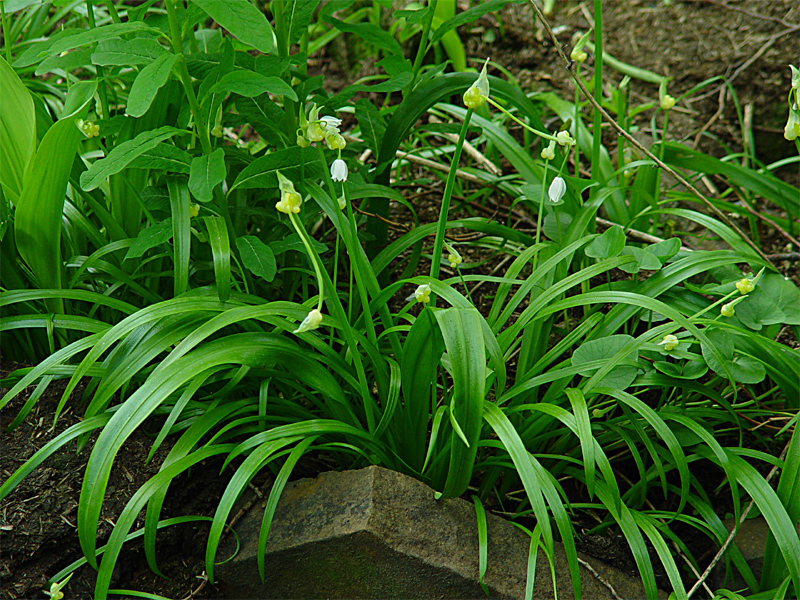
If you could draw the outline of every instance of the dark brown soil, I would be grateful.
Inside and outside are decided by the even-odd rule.
[[[674,77],[668,92],[675,97],[714,76],[727,76],[754,135],[756,156],[768,163],[790,155],[795,149],[781,137],[786,117],[785,97],[790,85],[789,61],[798,61],[797,40],[800,35],[800,1],[792,0],[608,0],[604,4],[605,49],[622,62]],[[90,438],[82,452],[76,454],[75,442],[63,449],[30,475],[0,507],[0,598],[44,598],[47,578],[80,557],[75,518],[84,467],[94,439]],[[508,5],[499,16],[489,15],[459,31],[469,57],[489,57],[508,68],[526,91],[555,89],[567,98],[573,98],[574,87],[548,40],[534,21],[529,5]],[[174,598],[215,598],[214,588],[201,582],[207,525],[191,523],[168,528],[159,534],[160,569],[172,580],[163,580],[149,571],[139,541],[129,542],[120,558],[112,587],[139,590]],[[733,98],[715,83],[678,104],[672,120],[672,134],[718,156],[742,150],[744,142]],[[5,481],[23,462],[57,434],[79,421],[79,394],[72,399],[53,432],[52,419],[63,386],[53,385],[17,430],[0,434],[0,481]],[[152,439],[139,432],[122,448],[111,476],[96,544],[104,544],[115,520],[132,494],[156,472],[169,446],[164,447],[150,464],[144,464]],[[211,460],[174,482],[161,518],[183,515],[211,515],[232,471],[219,474],[220,463]],[[311,68],[323,72],[327,91],[336,91],[371,69],[349,55],[346,40],[331,47],[338,60],[318,56]],[[551,22],[563,43],[569,46],[572,35],[587,30],[592,2],[559,1]],[[92,569],[83,566],[69,583],[70,597],[92,597],[94,578]],[[582,550],[613,561],[621,560],[620,543],[582,540]],[[657,102],[657,86],[634,80],[631,87],[633,103]],[[765,242],[765,252],[785,252],[786,241],[774,231]],[[22,406],[24,396],[3,410],[0,429],[4,429]],[[784,179],[797,185],[798,172],[796,167],[777,172]],[[639,122],[642,133],[647,134],[652,111],[644,112]],[[783,262],[783,270],[797,279],[797,262]],[[622,77],[608,68],[608,85],[616,84]],[[7,364],[0,374],[4,378],[12,368]],[[461,9],[469,7],[467,0],[458,0]],[[313,476],[313,467],[299,474]],[[134,528],[143,526],[141,515]],[[268,483],[266,475],[256,485]],[[605,555],[601,544],[610,545]]]

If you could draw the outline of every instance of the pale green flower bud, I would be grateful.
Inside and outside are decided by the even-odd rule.
[[[292,182],[278,171],[277,172],[281,194],[281,199],[276,204],[276,209],[281,212],[288,214],[292,213],[296,214],[300,212],[302,201],[300,196],[296,191]]]
[[[541,151],[541,157],[546,160],[553,160],[555,157],[555,147],[556,141],[551,140],[548,146]]]
[[[664,346],[665,351],[670,352],[678,347],[680,342],[676,336],[671,334],[669,334],[664,336],[662,341],[658,344]]]
[[[751,292],[756,288],[752,280],[747,278],[744,278],[736,282],[735,286],[738,291],[743,295],[747,294]]]
[[[488,79],[487,66],[490,58],[487,58],[478,78],[464,94],[463,99],[465,106],[473,110],[478,108],[484,104],[490,93],[490,88]]]
[[[317,329],[322,321],[323,315],[318,309],[313,309],[308,314],[304,320],[301,323],[298,328],[293,331],[293,333],[301,333]]]

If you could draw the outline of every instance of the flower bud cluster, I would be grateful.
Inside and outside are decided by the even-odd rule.
[[[339,129],[342,123],[340,119],[330,116],[319,117],[319,108],[314,104],[311,109],[307,118],[302,111],[300,115],[300,127],[297,131],[297,145],[301,147],[307,147],[312,143],[325,141],[329,149],[334,150],[340,150],[345,148],[346,142]]]

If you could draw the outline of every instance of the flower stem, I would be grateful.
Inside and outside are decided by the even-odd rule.
[[[441,257],[447,221],[456,174],[461,153],[471,117],[473,113],[473,109],[467,109],[453,156],[445,187],[438,223],[436,235],[434,243],[430,275],[433,279],[438,279],[440,270]]]

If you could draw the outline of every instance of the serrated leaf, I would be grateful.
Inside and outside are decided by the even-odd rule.
[[[256,275],[271,283],[277,271],[275,259],[271,249],[258,238],[254,236],[243,236],[236,239],[236,245],[239,250],[244,267]]]
[[[128,168],[146,169],[158,169],[169,172],[182,173],[189,173],[193,157],[187,152],[169,143],[162,142],[151,149],[143,153],[133,160],[128,166]]]
[[[318,151],[313,147],[303,148],[295,146],[282,149],[255,160],[243,170],[236,179],[230,190],[260,188],[277,189],[278,185],[276,171],[280,170],[283,175],[294,181],[299,181],[304,166],[305,178],[318,178],[324,176],[324,171],[319,159]]]
[[[226,175],[225,156],[223,148],[217,148],[212,154],[195,157],[192,161],[188,186],[190,191],[199,202],[210,202],[213,198],[212,189],[223,182]]]
[[[148,111],[159,89],[165,85],[170,75],[172,69],[180,57],[171,53],[165,53],[142,69],[134,81],[129,96],[128,105],[126,109],[127,114],[134,117],[140,117]]]
[[[618,334],[587,342],[580,346],[574,353],[571,360],[573,366],[579,367],[583,364],[595,361],[608,361],[623,347],[635,338],[628,335]],[[596,387],[610,387],[615,389],[624,390],[637,378],[637,366],[619,364],[603,377]],[[595,373],[599,367],[582,369],[578,373],[585,377],[589,377]],[[635,362],[638,357],[637,352],[632,352],[626,357],[629,362]]]
[[[173,236],[172,219],[168,217],[167,219],[140,231],[136,239],[126,254],[125,259],[138,258],[144,255],[148,250],[168,241]]]
[[[148,64],[168,51],[153,38],[140,37],[129,40],[123,40],[118,38],[102,41],[91,55],[92,64],[104,66],[124,66]]]
[[[386,128],[386,123],[375,106],[369,100],[361,99],[356,102],[355,114],[361,130],[362,137],[372,151],[376,156],[381,146]]]
[[[248,70],[240,69],[225,75],[208,90],[207,94],[232,92],[250,98],[267,93],[285,96],[297,102],[297,96],[291,87],[278,77],[266,76]]]
[[[191,0],[194,4],[198,6],[220,25],[241,41],[266,54],[272,53],[273,47],[273,30],[263,13],[247,0]]]
[[[620,226],[614,225],[592,241],[585,249],[586,255],[599,259],[603,259],[618,256],[624,248],[626,240],[624,232]]]
[[[356,23],[352,24],[332,17],[325,17],[325,20],[341,31],[357,35],[367,42],[392,54],[402,55],[402,49],[398,41],[388,33],[372,23]]]
[[[95,161],[88,170],[82,173],[80,179],[81,187],[86,191],[90,191],[96,188],[110,176],[119,172],[129,165],[136,157],[153,148],[161,142],[178,134],[187,133],[183,130],[168,125],[157,129],[143,132],[133,139],[123,143],[113,149],[105,158]]]

